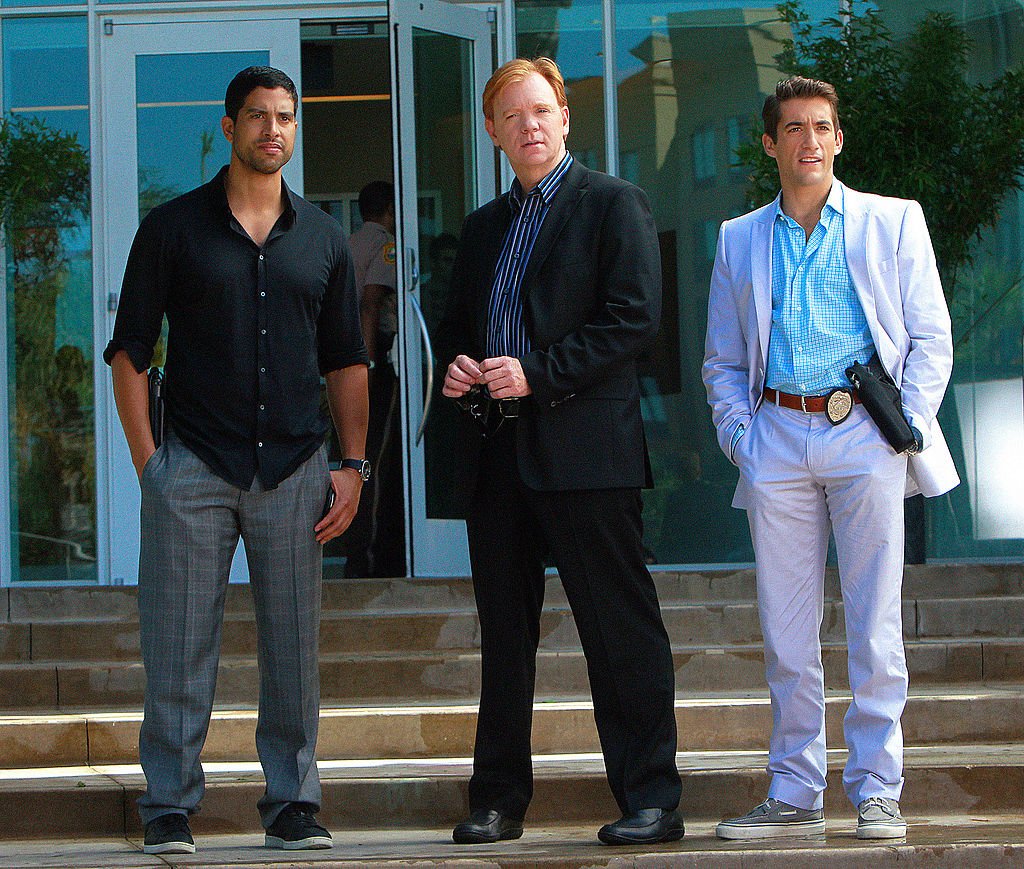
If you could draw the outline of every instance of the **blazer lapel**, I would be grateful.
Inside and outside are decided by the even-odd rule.
[[[528,295],[533,279],[552,251],[559,235],[580,201],[586,193],[588,170],[575,160],[563,178],[558,191],[543,222],[529,257],[522,284],[522,293],[524,298]]]
[[[869,222],[858,193],[843,185],[844,227],[844,242],[847,267],[856,292],[873,336],[877,328],[877,317],[874,294],[867,262],[867,255]]]
[[[751,230],[751,244],[750,248],[752,293],[758,331],[759,346],[763,371],[767,369],[767,358],[771,327],[772,303],[772,288],[771,284],[773,241],[773,221],[774,209],[765,209],[762,219],[755,222]]]

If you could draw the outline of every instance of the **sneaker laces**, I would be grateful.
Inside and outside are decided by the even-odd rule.
[[[296,804],[292,803],[282,813],[302,826],[308,828],[320,828],[314,812],[311,807],[304,804]]]
[[[894,819],[899,815],[898,809],[893,808],[889,800],[885,798],[877,796],[865,798],[861,807],[861,814],[866,814],[867,811],[873,807],[881,810],[888,816]]]

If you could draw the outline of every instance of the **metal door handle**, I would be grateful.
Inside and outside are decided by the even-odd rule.
[[[433,394],[434,370],[434,360],[428,328],[422,308],[415,296],[409,294],[408,298],[419,324],[425,352],[427,365],[427,371],[425,395],[421,420],[416,435],[415,442],[418,446],[423,437],[432,402]]]

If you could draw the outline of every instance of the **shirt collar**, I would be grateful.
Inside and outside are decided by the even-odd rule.
[[[207,185],[212,204],[230,220],[232,216],[228,202],[225,184],[229,166],[225,165],[220,170],[216,176]],[[292,192],[282,177],[281,183],[285,201],[284,220],[282,226],[289,229],[294,223],[297,215],[296,208],[297,195]]]
[[[833,216],[837,214],[844,215],[844,196],[843,187],[835,178],[822,211],[822,216],[819,221],[825,224],[827,228],[831,223]],[[781,193],[772,204],[772,219],[776,222],[780,220],[791,223],[796,223],[781,209],[782,198]]]
[[[565,173],[575,160],[567,150],[561,161],[528,193],[538,192],[544,204],[549,205],[559,188]],[[519,179],[515,178],[510,189],[509,196],[510,205],[515,212],[522,206],[524,199],[523,189]]]

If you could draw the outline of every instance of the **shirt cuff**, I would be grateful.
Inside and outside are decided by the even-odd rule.
[[[745,434],[746,428],[745,424],[739,423],[735,429],[730,442],[729,458],[732,463],[736,464],[734,457],[736,448],[739,442]]]

